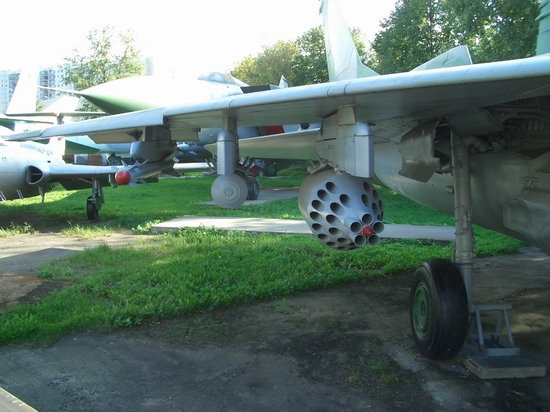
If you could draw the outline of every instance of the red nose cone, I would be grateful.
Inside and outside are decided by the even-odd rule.
[[[122,170],[118,170],[115,174],[115,181],[120,185],[127,185],[129,184],[131,180],[131,176],[129,172],[127,170],[121,169]]]
[[[367,237],[371,235],[372,235],[373,231],[372,227],[368,226],[365,226],[362,230],[362,234]]]

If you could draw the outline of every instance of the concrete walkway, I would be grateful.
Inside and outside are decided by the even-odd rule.
[[[273,219],[247,218],[238,218],[195,216],[186,215],[175,219],[152,226],[150,230],[158,233],[174,231],[187,227],[199,227],[216,228],[226,230],[243,230],[249,232],[260,232],[282,234],[312,234],[305,220]],[[445,227],[402,225],[385,225],[384,231],[380,234],[380,238],[415,239],[428,239],[438,241],[453,241],[455,237],[455,227]],[[257,200],[247,200],[243,206],[264,203],[271,200],[297,198],[299,189],[295,187],[270,188],[265,187],[261,189]],[[213,201],[199,203],[199,204],[216,206]]]
[[[169,221],[160,223],[151,227],[151,232],[162,232],[175,231],[187,227],[198,227],[203,226],[209,228],[215,228],[227,230],[243,230],[249,232],[261,232],[283,234],[312,234],[305,220],[273,219],[247,218],[210,217],[202,216],[193,216],[187,215]],[[382,238],[421,239],[427,239],[441,241],[453,241],[455,237],[455,231],[454,227],[445,227],[402,225],[385,225],[385,230],[379,235]]]

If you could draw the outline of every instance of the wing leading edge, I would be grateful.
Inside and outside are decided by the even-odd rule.
[[[462,116],[485,107],[521,99],[550,94],[550,54],[526,59],[396,74],[275,90],[227,97],[211,101],[205,101],[113,116],[52,127],[34,133],[9,136],[9,140],[33,136],[50,137],[60,135],[66,136],[88,134],[96,143],[113,142],[129,142],[137,140],[142,127],[155,126],[173,130],[175,135],[182,131],[191,134],[200,128],[221,127],[227,115],[233,117],[240,126],[255,125],[319,123],[343,106],[355,106],[357,121],[376,124],[374,130],[397,128],[405,129],[418,122],[427,119],[444,116],[452,120],[453,116]],[[466,133],[480,124],[463,124],[459,125]],[[477,119],[484,124],[491,121]],[[382,133],[381,138],[390,137]]]

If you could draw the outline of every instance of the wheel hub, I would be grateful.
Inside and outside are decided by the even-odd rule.
[[[414,325],[415,329],[419,335],[425,337],[427,334],[430,322],[430,301],[428,289],[424,283],[419,283],[415,291],[413,305],[414,311],[413,315]]]

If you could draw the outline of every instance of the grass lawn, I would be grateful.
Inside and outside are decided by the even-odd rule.
[[[143,247],[112,248],[104,246],[71,255],[43,265],[38,276],[70,282],[70,286],[49,295],[41,302],[33,305],[21,304],[11,311],[0,316],[0,344],[49,344],[70,331],[107,331],[123,327],[129,327],[193,312],[281,297],[298,292],[330,287],[347,282],[364,282],[375,276],[390,276],[394,273],[413,270],[421,261],[435,257],[452,258],[452,245],[439,246],[431,242],[413,240],[399,241],[383,240],[377,247],[366,247],[350,252],[334,251],[320,244],[313,236],[256,234],[200,228],[162,235],[143,235],[145,242]],[[85,217],[85,204],[89,191],[58,191],[47,195],[44,207],[39,198],[0,204],[0,236],[11,236],[18,233],[30,233],[54,226],[65,235],[82,237],[101,236],[118,231],[146,233],[152,224],[186,214],[212,216],[258,217],[301,219],[296,199],[271,201],[265,204],[242,207],[236,210],[223,210],[214,206],[196,205],[197,202],[209,200],[213,177],[195,177],[180,179],[162,179],[157,183],[135,189],[130,187],[105,188],[106,203],[100,213],[102,221],[89,223]],[[416,204],[388,190],[381,189],[386,222],[428,225],[453,225],[453,219]],[[523,243],[481,228],[476,228],[476,251],[480,256],[516,252]],[[303,176],[261,180],[263,185],[278,187],[300,186]]]

